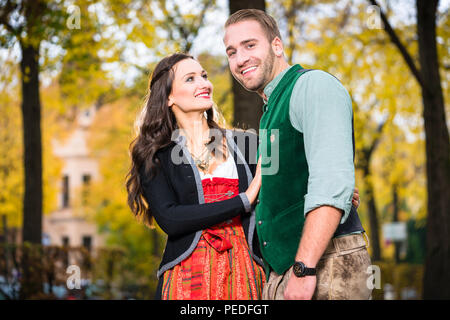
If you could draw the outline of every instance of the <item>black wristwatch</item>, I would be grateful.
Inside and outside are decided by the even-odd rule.
[[[293,265],[293,272],[296,277],[298,277],[311,276],[316,275],[316,268],[310,268],[306,267],[304,263],[300,261],[296,261]]]

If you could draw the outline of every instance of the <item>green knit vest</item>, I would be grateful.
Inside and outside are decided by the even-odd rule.
[[[268,271],[273,270],[279,274],[284,273],[294,262],[304,223],[304,197],[307,192],[307,188],[309,172],[304,147],[303,134],[296,130],[291,124],[289,116],[289,107],[291,94],[296,81],[304,73],[298,70],[304,69],[299,65],[294,65],[286,73],[271,94],[265,111],[260,122],[260,144],[257,153],[262,155],[262,184],[259,195],[259,202],[256,208],[256,225],[262,253],[266,266],[266,277],[270,276]]]

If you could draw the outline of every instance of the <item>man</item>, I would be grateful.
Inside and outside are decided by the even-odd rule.
[[[235,79],[248,90],[256,92],[262,97],[265,103],[260,125],[260,139],[259,152],[262,156],[262,184],[256,209],[257,230],[266,267],[267,282],[264,289],[263,299],[370,299],[371,291],[367,284],[367,269],[370,263],[362,226],[352,202],[354,183],[352,106],[349,94],[337,79],[325,72],[318,70],[305,70],[299,65],[289,66],[284,56],[282,40],[275,20],[261,10],[248,9],[237,12],[230,16],[225,25],[224,41],[230,69]],[[264,175],[264,169],[269,173],[268,154],[270,150],[279,150],[277,171]]]

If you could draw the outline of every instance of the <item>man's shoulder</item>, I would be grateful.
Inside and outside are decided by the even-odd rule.
[[[314,69],[307,72],[298,78],[295,84],[293,89],[293,93],[291,97],[291,102],[308,97],[307,100],[311,98],[314,99],[318,95],[326,95],[333,96],[333,93],[337,93],[342,94],[348,96],[348,92],[346,89],[337,77],[323,70],[318,69]]]
[[[328,113],[329,108],[345,105],[351,114],[351,98],[347,90],[335,76],[323,70],[315,69],[307,72],[298,78],[294,86],[290,101],[290,105],[289,112],[292,125],[301,132],[303,132],[303,122],[306,114],[310,114],[312,110]],[[320,102],[320,108],[317,107]],[[338,104],[338,101],[343,102]]]
[[[296,86],[299,85],[309,83],[326,83],[342,85],[339,79],[334,75],[329,73],[329,72],[319,69],[307,69],[310,71],[308,71],[303,74],[297,79]]]

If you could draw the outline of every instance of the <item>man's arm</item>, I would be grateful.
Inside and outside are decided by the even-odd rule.
[[[315,267],[323,254],[337,227],[342,216],[342,212],[334,207],[326,206],[322,206],[312,211],[307,215],[298,251],[296,257],[296,261],[303,261],[307,267]]]
[[[290,117],[292,125],[303,134],[307,161],[309,170],[308,193],[305,197],[305,222],[300,243],[295,260],[304,262],[307,267],[315,267],[336,230],[337,226],[345,221],[351,209],[354,184],[354,175],[352,133],[352,109],[350,97],[344,87],[333,76],[321,71],[311,71],[301,77],[294,89],[290,104]],[[285,294],[286,299],[310,299],[314,293],[316,285],[316,276],[309,276],[298,278],[291,273]]]
[[[304,262],[308,268],[315,268],[320,258],[324,252],[336,229],[342,217],[342,211],[330,206],[322,206],[312,211],[307,214],[300,243],[295,260]],[[316,276],[307,276],[300,278],[296,277],[291,270],[289,281],[285,291],[285,299],[302,300],[308,300],[312,298],[316,285]]]

